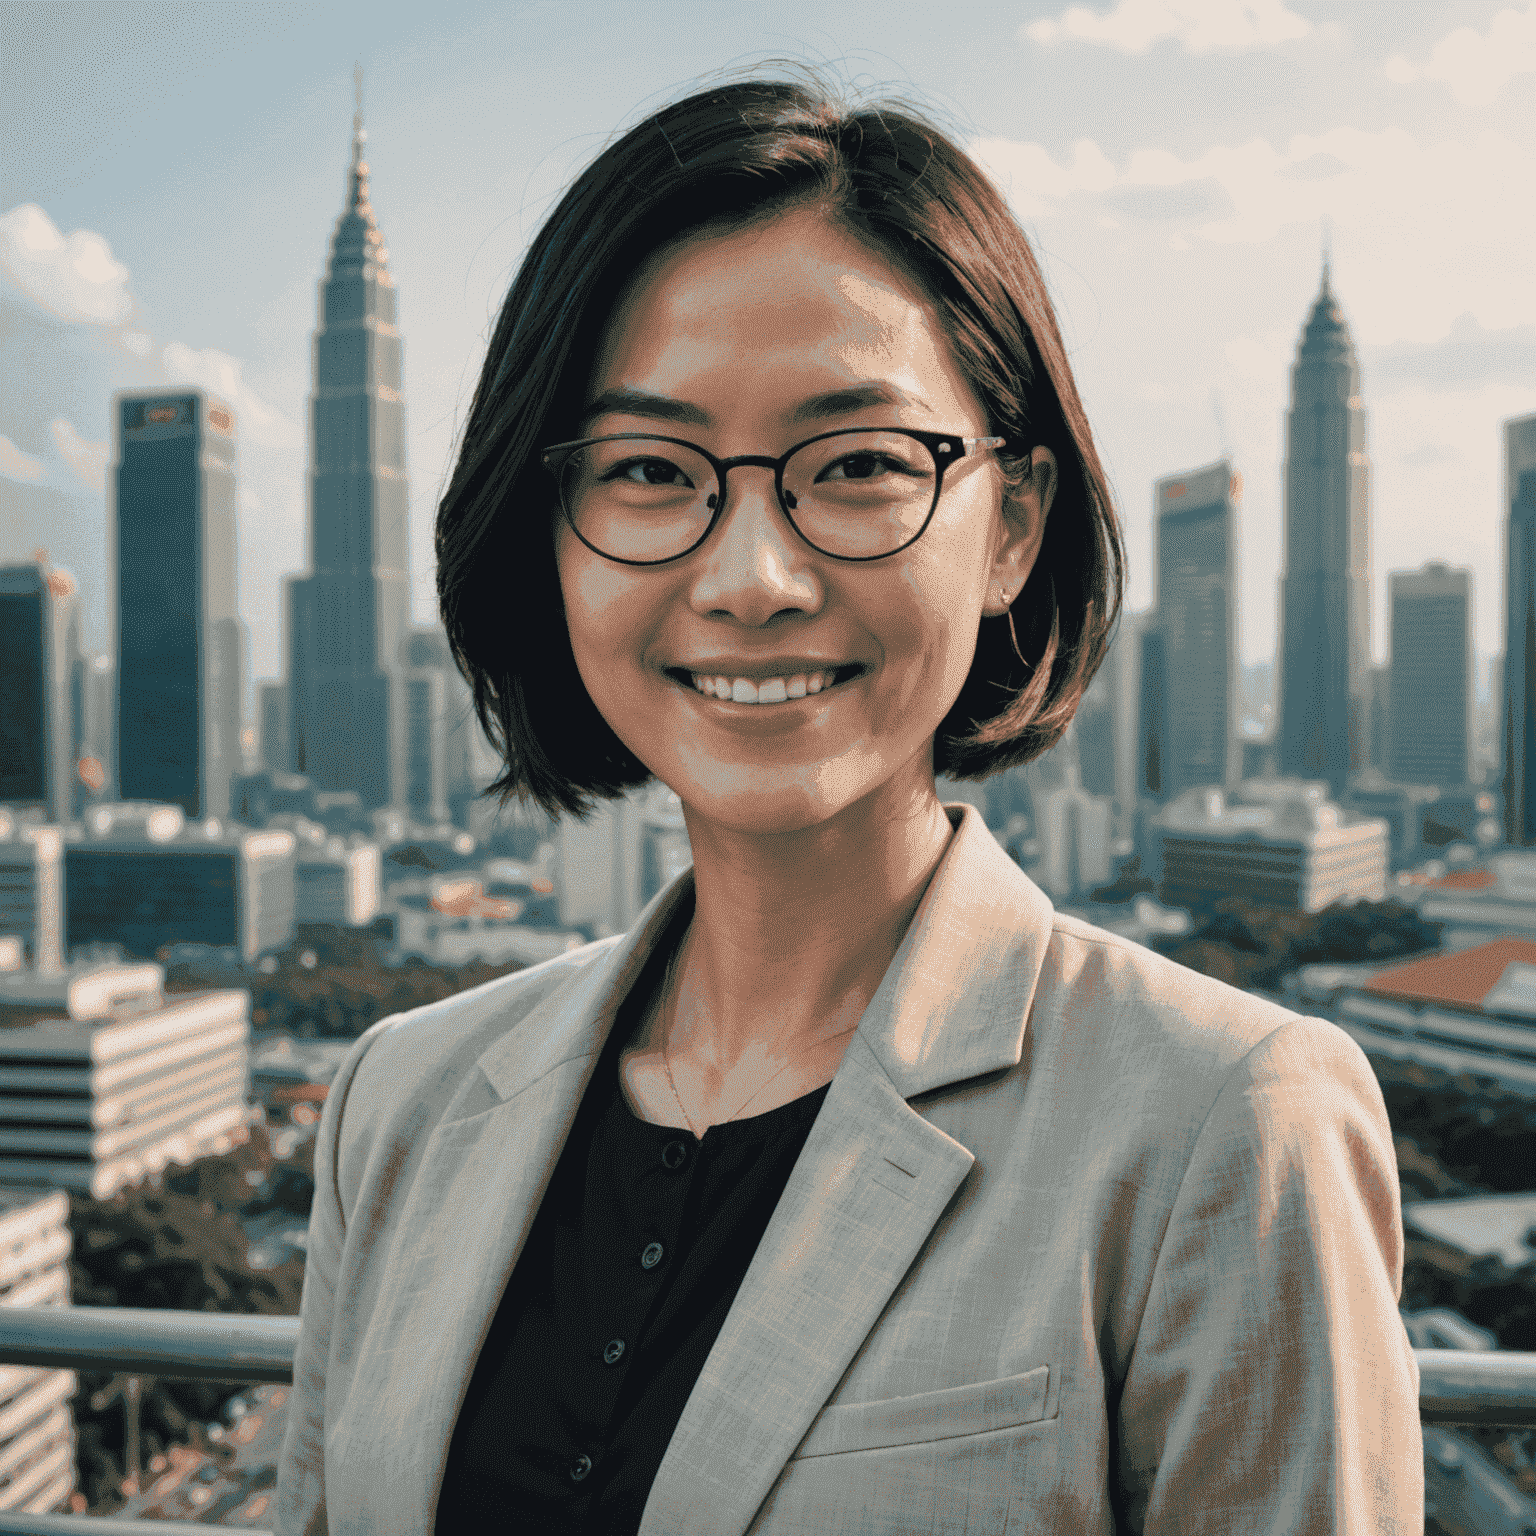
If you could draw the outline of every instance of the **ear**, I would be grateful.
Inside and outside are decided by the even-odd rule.
[[[983,617],[1000,617],[1006,612],[1027,581],[1041,547],[1048,514],[1059,482],[1056,459],[1050,449],[1042,445],[1031,450],[1031,478],[1005,500],[998,543],[988,574],[988,583],[982,608]]]

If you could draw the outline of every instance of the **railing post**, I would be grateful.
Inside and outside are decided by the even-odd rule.
[[[137,1374],[117,1373],[106,1386],[91,1397],[91,1408],[98,1413],[119,1399],[123,1402],[124,1422],[125,1479],[122,1490],[125,1495],[139,1492],[142,1473],[140,1433],[140,1421],[143,1378]]]

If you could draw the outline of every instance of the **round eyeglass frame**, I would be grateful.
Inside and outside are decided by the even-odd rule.
[[[730,469],[743,465],[773,469],[777,501],[789,524],[806,545],[825,557],[858,564],[887,558],[913,545],[929,527],[943,489],[944,469],[977,448],[1002,448],[1007,440],[1003,437],[971,437],[899,427],[854,427],[825,432],[797,443],[777,458],[764,455],[742,455],[721,459],[691,441],[654,433],[629,433],[609,434],[550,445],[540,451],[541,462],[555,480],[562,514],[578,539],[600,557],[629,566],[657,566],[683,559],[705,543],[723,516],[727,504],[726,476]],[[797,452],[813,443],[840,436],[865,435],[873,432],[907,436],[922,443],[929,451],[935,465],[935,489],[932,503],[919,529],[903,543],[878,555],[839,555],[818,546],[800,528],[786,503],[783,476],[788,462]],[[593,544],[581,532],[565,502],[561,482],[566,463],[576,451],[603,442],[638,440],[664,442],[687,448],[709,463],[717,480],[718,502],[700,538],[679,554],[658,560],[633,560],[613,555]]]

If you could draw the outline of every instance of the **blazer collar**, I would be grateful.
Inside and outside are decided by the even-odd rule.
[[[997,844],[976,807],[961,803],[943,807],[955,831],[902,942],[857,1030],[903,1100],[973,1076],[1018,1065],[1029,1009],[1051,931],[1052,904]],[[689,869],[656,896],[627,934],[609,941],[606,953],[525,1017],[522,1027],[498,1038],[477,1060],[482,1073],[503,1101],[511,1099],[566,1060],[599,1054],[618,1008],[683,903],[693,899],[693,875]]]

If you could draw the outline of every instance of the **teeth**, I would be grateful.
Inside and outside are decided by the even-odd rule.
[[[755,684],[750,679],[692,674],[695,689],[704,695],[739,703],[769,705],[816,694],[832,685],[835,672],[828,670],[788,677],[774,677]]]

